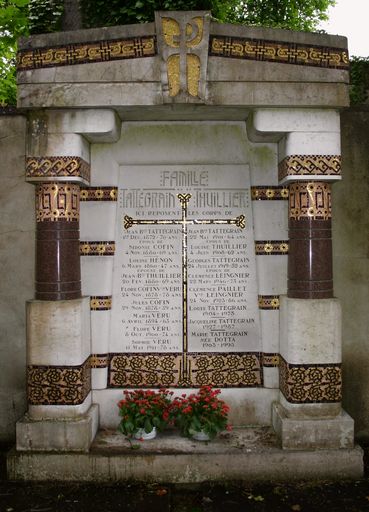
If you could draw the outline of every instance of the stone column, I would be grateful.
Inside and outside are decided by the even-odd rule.
[[[289,239],[288,290],[287,297],[281,297],[280,310],[280,398],[273,408],[273,425],[281,440],[282,447],[289,449],[334,448],[347,448],[353,446],[353,420],[341,409],[342,387],[341,354],[341,311],[339,301],[333,297],[331,222],[331,182],[340,178],[339,132],[320,132],[288,133],[279,145],[280,155],[279,177],[281,183],[289,185]]]
[[[27,303],[27,354],[28,412],[17,424],[17,449],[23,450],[60,451],[88,451],[98,427],[98,407],[92,403],[91,370],[90,297],[81,296],[79,221],[80,185],[90,186],[90,142],[115,142],[120,137],[120,121],[112,110],[47,110],[33,111],[29,115],[29,126],[26,162],[26,180],[36,186],[36,200],[37,242],[35,299]]]

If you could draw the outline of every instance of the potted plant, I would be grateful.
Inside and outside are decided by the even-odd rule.
[[[206,441],[214,438],[220,432],[224,430],[231,430],[232,428],[227,422],[229,406],[217,396],[222,392],[218,389],[213,390],[211,386],[202,386],[197,393],[193,393],[188,396],[184,394],[180,397],[174,398],[170,410],[170,415],[184,436]]]
[[[174,393],[165,389],[161,389],[157,391],[140,389],[131,391],[124,390],[124,399],[118,402],[119,413],[122,418],[118,428],[124,435],[138,439],[152,439],[156,436],[156,432],[162,430],[167,426],[169,419],[169,407],[171,403],[170,396]]]

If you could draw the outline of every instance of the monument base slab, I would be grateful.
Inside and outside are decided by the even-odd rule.
[[[329,418],[322,418],[306,419],[288,417],[287,412],[281,404],[275,403],[272,409],[272,423],[275,431],[280,440],[282,449],[290,450],[343,449],[351,449],[354,445],[354,421],[345,411],[341,410],[341,413],[337,416]]]
[[[360,479],[363,475],[363,450],[359,447],[329,450],[287,451],[280,448],[277,437],[271,427],[255,427],[251,428],[237,428],[233,432],[220,435],[214,440],[208,443],[200,442],[181,437],[175,432],[160,433],[155,440],[130,443],[124,436],[115,431],[99,431],[88,453],[50,453],[11,451],[7,458],[8,478],[12,480],[46,481],[111,482],[132,481],[164,483],[192,483],[210,481],[288,481],[328,479]]]
[[[18,451],[44,451],[48,452],[52,451],[67,452],[88,452],[92,442],[96,435],[98,429],[99,419],[99,410],[98,405],[94,404],[89,409],[87,413],[77,418],[71,418],[35,420],[26,415],[16,424],[16,446]]]

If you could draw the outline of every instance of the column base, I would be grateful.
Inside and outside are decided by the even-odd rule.
[[[16,449],[19,451],[57,451],[88,452],[97,432],[99,423],[99,409],[97,404],[93,404],[86,413],[78,418],[50,419],[32,419],[26,414],[16,425]]]
[[[272,407],[272,421],[273,427],[280,441],[282,449],[293,450],[338,449],[349,448],[353,448],[354,444],[354,420],[343,410],[335,418],[316,418],[306,419],[289,417],[286,411],[282,405],[278,403],[274,403]]]

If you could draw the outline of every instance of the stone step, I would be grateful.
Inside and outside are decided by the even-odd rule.
[[[177,432],[167,432],[159,434],[156,439],[147,441],[129,441],[121,434],[111,431],[99,431],[88,453],[32,452],[11,451],[7,457],[8,476],[10,480],[105,482],[136,481],[170,483],[190,483],[210,481],[280,481],[330,479],[360,479],[363,475],[363,453],[362,448],[302,451],[283,450],[279,447],[276,436],[270,427],[235,428],[233,432],[221,434],[211,442],[202,442],[180,437]]]

